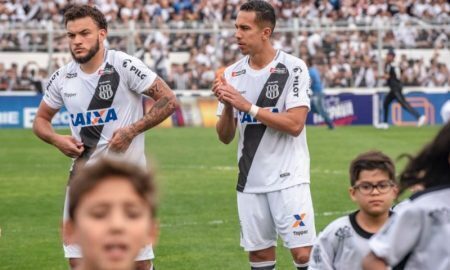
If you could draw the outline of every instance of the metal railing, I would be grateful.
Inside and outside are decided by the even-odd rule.
[[[126,40],[126,46],[125,50],[130,54],[134,55],[139,48],[136,42],[136,36],[148,36],[157,32],[170,35],[175,34],[184,34],[207,35],[212,36],[218,59],[224,49],[221,45],[221,41],[228,36],[229,37],[233,34],[235,29],[230,25],[216,23],[210,24],[197,24],[195,28],[179,28],[181,29],[167,27],[163,28],[146,28],[132,20],[128,25],[120,28],[115,27],[111,27],[108,34],[109,38],[117,38]],[[399,24],[393,23],[370,25],[346,25],[342,26],[338,24],[311,23],[305,26],[300,19],[295,18],[289,23],[277,26],[275,33],[279,33],[290,34],[294,37],[297,37],[304,32],[312,33],[317,32],[326,34],[333,33],[362,32],[366,32],[376,33],[377,41],[376,48],[378,59],[382,59],[383,50],[388,46],[383,43],[383,38],[387,32],[402,30],[405,26]],[[55,25],[52,21],[48,21],[44,26],[39,26],[35,28],[18,24],[0,28],[0,37],[19,34],[41,35],[46,41],[41,47],[34,47],[43,50],[49,55],[50,62],[46,65],[50,74],[52,71],[51,59],[56,51],[55,44],[55,40],[63,38],[65,34],[65,30],[62,25]],[[418,30],[435,31],[442,33],[446,36],[446,40],[440,50],[448,54],[450,46],[450,24],[439,25],[429,24],[419,20],[414,20],[411,25],[407,26]],[[300,41],[296,38],[291,41],[293,41],[294,55],[301,57],[300,52]],[[378,60],[378,72],[382,72],[382,62]]]

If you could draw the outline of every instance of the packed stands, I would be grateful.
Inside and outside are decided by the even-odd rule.
[[[380,79],[382,51],[391,48],[396,48],[403,81],[407,86],[450,86],[448,54],[450,27],[450,4],[445,0],[410,0],[406,1],[366,0],[327,1],[299,0],[286,1],[270,0],[278,13],[277,31],[273,40],[275,47],[300,56],[304,61],[312,57],[319,65],[326,87],[374,87],[384,84]],[[129,52],[142,59],[171,84],[174,89],[208,89],[215,76],[215,70],[232,63],[241,56],[233,36],[234,20],[242,0],[150,0],[146,1],[114,0],[81,0],[69,2],[96,5],[107,16],[109,27],[108,47]],[[67,53],[63,25],[63,14],[69,5],[67,0],[17,0],[0,2],[0,53],[5,52]],[[0,60],[0,90],[13,90],[34,89],[40,92],[48,74],[70,59],[70,55],[56,60],[51,55],[46,63],[25,62],[21,64],[11,61],[7,63]]]

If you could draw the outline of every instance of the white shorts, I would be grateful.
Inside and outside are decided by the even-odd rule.
[[[79,245],[73,244],[67,245],[63,244],[64,254],[65,258],[83,258],[81,249]],[[142,248],[138,255],[135,261],[153,260],[155,257],[153,252],[152,245],[147,245],[143,248]],[[69,211],[68,202],[69,204],[68,193],[69,189],[67,186],[66,191],[66,195],[64,205],[63,217],[63,221],[66,221],[69,217],[68,209]]]
[[[312,246],[316,235],[314,219],[314,214],[309,184],[305,183],[277,191],[265,193],[247,193],[237,192],[237,198],[239,219],[241,230],[240,245],[247,251],[255,251],[265,249],[277,245],[277,238],[278,234],[282,238],[285,247],[291,249],[301,247]]]

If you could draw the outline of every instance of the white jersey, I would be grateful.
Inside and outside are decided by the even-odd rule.
[[[441,187],[430,188],[415,194],[411,197],[410,201],[397,211],[379,232],[371,239],[369,243],[371,251],[377,256],[384,259],[388,264],[394,267],[393,269],[422,269],[445,270],[450,270],[450,185],[440,186]]]
[[[306,137],[306,127],[297,138],[290,135],[265,126],[245,112],[235,111],[239,133],[238,154],[239,174],[237,188],[239,192],[256,193],[264,193],[284,189],[302,183],[309,183],[310,177],[310,160]],[[245,57],[226,69],[224,73],[225,79],[251,103],[275,113],[281,113],[295,107],[304,106],[310,108],[309,94],[310,90],[310,80],[307,67],[302,60],[279,50],[273,61],[261,70],[254,70],[249,65],[249,56]],[[220,117],[224,105],[220,103],[217,112]]]
[[[73,137],[84,143],[85,151],[81,157],[89,159],[88,163],[109,152],[108,143],[116,129],[128,126],[143,117],[142,93],[150,87],[157,75],[138,59],[119,51],[106,50],[104,62],[98,70],[91,74],[87,74],[82,71],[79,64],[73,61],[56,71],[51,77],[46,89],[43,99],[46,104],[55,110],[65,106],[71,117],[70,126]],[[128,149],[123,155],[126,160],[144,167],[146,163],[144,152],[144,133],[135,137]]]
[[[362,269],[362,261],[366,255],[370,253],[369,244],[369,240],[373,234],[366,231],[356,222],[356,216],[358,211],[346,216],[342,217],[329,224],[319,235],[314,244],[308,269],[323,270],[342,270],[350,269],[355,270]]]

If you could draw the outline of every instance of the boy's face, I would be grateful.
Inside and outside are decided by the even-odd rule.
[[[75,212],[75,221],[69,224],[71,240],[80,245],[84,258],[83,262],[87,264],[94,264],[95,269],[123,269],[132,268],[136,257],[139,251],[145,245],[151,243],[156,229],[151,218],[149,204],[137,194],[131,184],[121,177],[109,177],[99,184],[92,190],[83,196]]]
[[[353,201],[357,203],[362,211],[372,216],[377,216],[386,213],[390,208],[397,195],[398,191],[397,187],[393,185],[389,177],[388,173],[378,169],[373,170],[365,170],[361,171],[355,185],[348,190]],[[371,187],[371,185],[379,185],[375,188]]]

